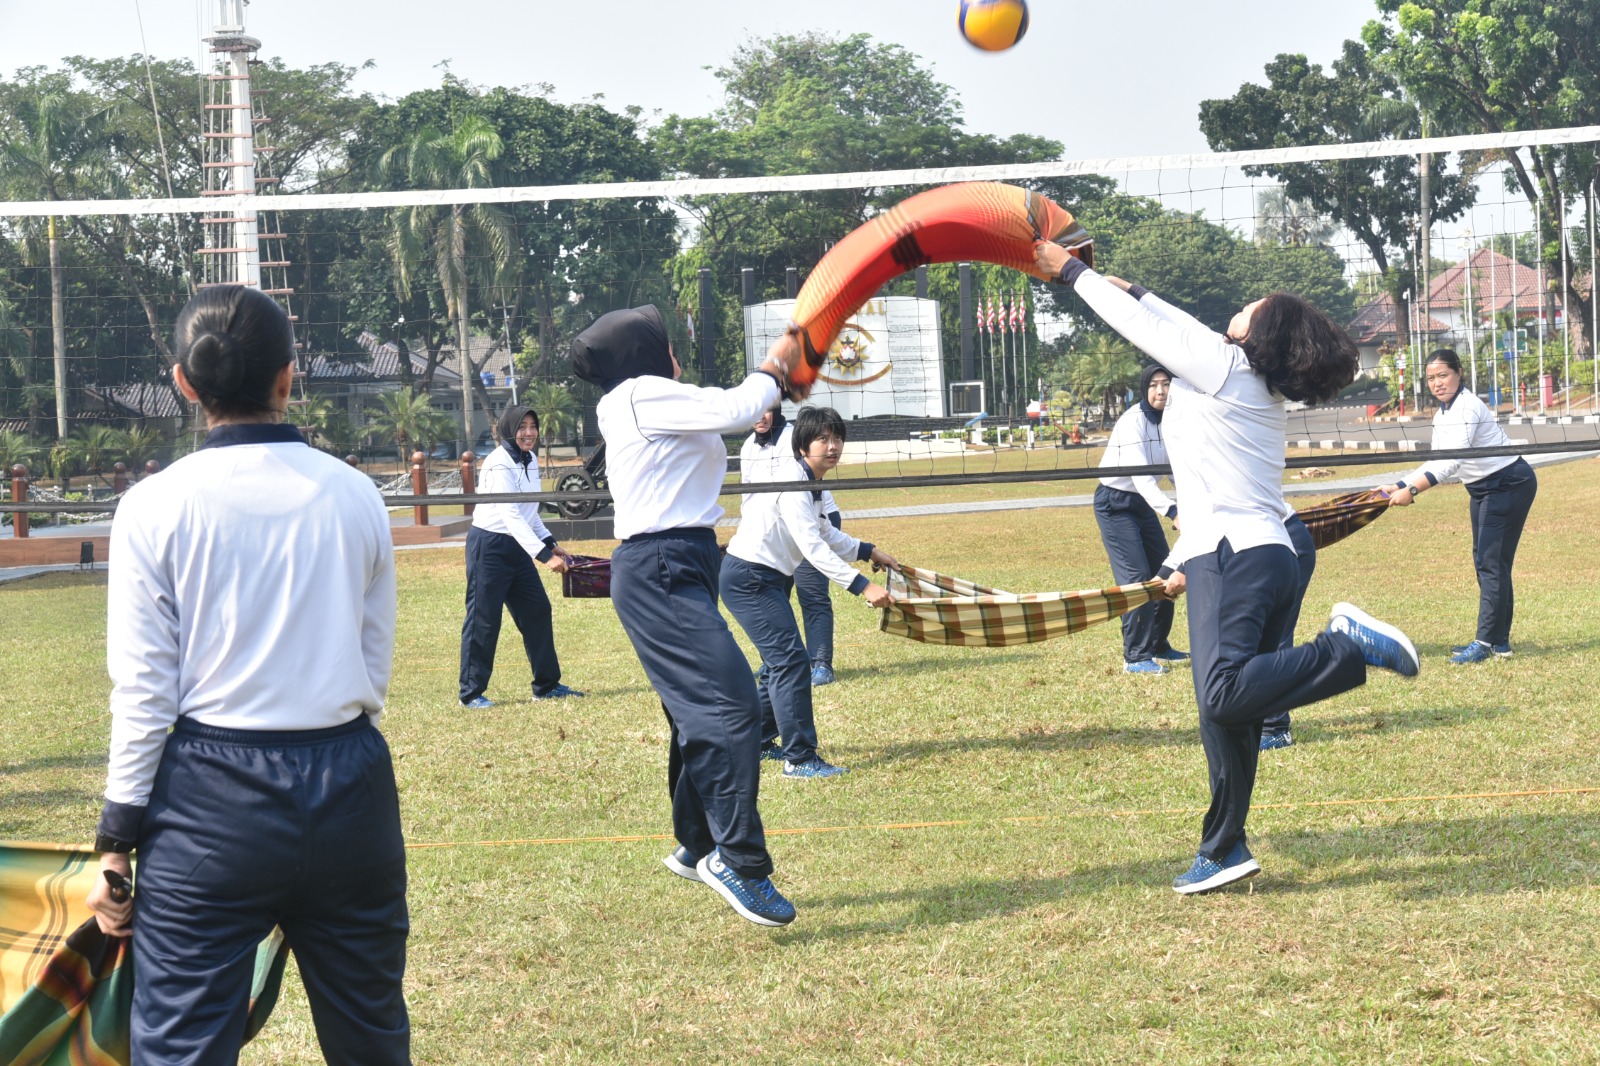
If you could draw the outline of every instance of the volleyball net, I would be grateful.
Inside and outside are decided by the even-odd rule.
[[[0,461],[59,489],[33,509],[81,510],[71,493],[111,494],[120,463],[128,479],[197,447],[204,421],[171,380],[173,318],[198,286],[244,280],[276,296],[295,320],[298,376],[290,416],[318,447],[352,458],[394,495],[412,494],[411,457],[424,453],[430,494],[458,492],[461,458],[488,450],[497,414],[514,402],[540,413],[551,487],[596,449],[595,390],[571,376],[570,339],[605,311],[649,302],[661,308],[687,380],[706,385],[736,384],[782,333],[811,270],[852,228],[921,190],[958,181],[1003,181],[1040,191],[1073,213],[1094,239],[1097,268],[1142,284],[1214,329],[1265,292],[1297,291],[1345,326],[1361,352],[1361,373],[1335,402],[1289,411],[1291,467],[1416,461],[1429,443],[1425,356],[1440,346],[1459,352],[1464,380],[1529,451],[1600,448],[1600,320],[1595,299],[1596,201],[1593,187],[1565,191],[1561,204],[1529,200],[1515,175],[1518,153],[1595,153],[1600,127],[1242,152],[862,173],[472,189],[379,189],[341,193],[243,193],[222,183],[198,196],[151,200],[0,202]],[[1073,481],[1096,476],[1110,426],[1133,404],[1144,356],[1105,328],[1070,292],[989,263],[930,263],[888,282],[851,317],[830,350],[810,402],[837,408],[849,428],[841,488]],[[577,479],[553,499],[602,500],[605,493]],[[1416,186],[1420,159],[1427,158],[1433,182],[1426,207]]]

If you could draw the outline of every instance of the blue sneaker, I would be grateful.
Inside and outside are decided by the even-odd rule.
[[[1224,862],[1219,863],[1203,855],[1198,855],[1190,869],[1173,881],[1173,889],[1180,894],[1194,894],[1205,893],[1254,876],[1260,872],[1260,868],[1241,838],[1233,847]]]
[[[467,709],[480,710],[491,708],[496,704],[483,695],[480,695],[470,700],[460,702],[460,706]]]
[[[552,688],[543,693],[533,692],[533,700],[547,700],[569,698],[581,698],[586,694],[559,683]]]
[[[1495,657],[1492,647],[1486,643],[1475,641],[1457,651],[1450,657],[1449,662],[1454,665],[1462,665],[1473,664],[1487,661]]]
[[[1368,665],[1391,670],[1405,677],[1415,677],[1420,671],[1420,661],[1414,646],[1404,633],[1395,627],[1379,621],[1353,605],[1345,602],[1334,604],[1327,632],[1346,635],[1357,643]]]
[[[842,776],[850,771],[846,768],[832,765],[817,754],[801,763],[785,762],[782,776],[786,779],[804,779],[827,778]]]
[[[1191,658],[1189,653],[1168,647],[1165,651],[1159,651],[1155,652],[1153,658],[1160,661],[1173,663],[1186,661]]]
[[[835,679],[834,672],[830,666],[824,663],[818,662],[813,664],[811,675],[811,687],[818,687],[834,683]]]
[[[787,926],[796,916],[796,910],[792,903],[778,892],[768,876],[758,879],[743,878],[724,863],[718,848],[700,860],[696,868],[700,880],[720,894],[740,916],[754,923],[771,927]]]
[[[1286,748],[1293,745],[1291,734],[1287,731],[1282,732],[1263,732],[1258,749],[1262,752]]]
[[[769,740],[763,741],[760,751],[760,761],[771,761],[778,762],[783,761],[782,749],[776,738]]]
[[[1492,645],[1493,657],[1500,659],[1509,659],[1515,654],[1510,643]],[[1480,642],[1474,640],[1473,644],[1453,646],[1451,647],[1452,657],[1467,651]]]
[[[662,860],[665,866],[673,873],[682,878],[699,882],[701,878],[696,868],[699,861],[688,849],[680,845],[671,853]]]
[[[1153,659],[1149,659],[1136,662],[1125,663],[1123,672],[1130,674],[1158,675],[1168,673],[1168,669],[1164,664]]]

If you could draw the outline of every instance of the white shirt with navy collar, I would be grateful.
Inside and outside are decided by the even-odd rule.
[[[513,536],[530,556],[542,562],[547,561],[553,553],[550,545],[556,540],[540,517],[538,502],[479,503],[474,509],[472,525],[489,532]],[[530,460],[526,467],[515,460],[502,442],[486,456],[478,472],[477,491],[487,494],[512,493],[536,493],[542,491],[538,459],[529,452]]]
[[[777,379],[759,371],[734,388],[702,388],[654,375],[631,378],[609,391],[597,405],[597,422],[607,445],[607,471],[614,502],[614,534],[619,540],[674,529],[712,528],[726,511],[716,502],[727,474],[728,454],[722,435],[744,432],[779,398]]]
[[[388,512],[369,477],[307,444],[292,425],[228,425],[212,430],[202,448],[132,487],[120,501],[112,526],[108,580],[107,664],[112,683],[110,757],[103,830],[119,840],[134,842],[170,727],[181,715],[210,726],[241,730],[317,730],[345,724],[364,714],[379,718],[390,679],[396,614],[396,582]]]
[[[777,439],[764,446],[756,441],[756,434],[752,433],[742,446],[740,456],[741,483],[769,483],[782,480],[792,475],[791,464],[797,460],[793,448],[793,422],[786,422]],[[823,513],[830,515],[840,514],[840,510],[830,491],[822,490]],[[745,494],[742,499],[746,507],[757,494]]]
[[[1153,422],[1147,417],[1141,406],[1136,404],[1122,415],[1115,424],[1100,462],[1100,467],[1120,467],[1150,465],[1166,465],[1168,460],[1161,430],[1163,424]],[[1177,514],[1176,505],[1161,489],[1158,477],[1153,475],[1103,477],[1099,484],[1111,489],[1140,495],[1158,515],[1170,518]]]
[[[1496,417],[1475,393],[1463,387],[1449,403],[1441,405],[1434,415],[1431,448],[1435,451],[1503,446],[1511,443]],[[1454,476],[1467,485],[1477,482],[1517,462],[1517,455],[1472,459],[1441,459],[1425,463],[1404,480],[1409,484],[1415,484],[1424,477],[1433,485]]]
[[[849,562],[870,560],[873,546],[836,529],[828,519],[822,490],[751,494],[741,516],[740,523],[728,546],[728,555],[792,576],[801,562],[806,561],[838,585],[858,595],[869,585],[868,579],[850,566]],[[797,459],[791,459],[788,471],[779,470],[773,480],[793,481],[816,480],[808,465]]]
[[[1161,425],[1190,558],[1213,551],[1226,538],[1235,553],[1271,543],[1293,548],[1284,526],[1282,485],[1287,417],[1284,402],[1251,367],[1242,348],[1148,292],[1137,300],[1091,270],[1083,270],[1074,290],[1111,326],[1174,375]]]

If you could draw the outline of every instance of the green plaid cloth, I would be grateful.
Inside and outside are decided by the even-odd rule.
[[[1164,596],[1162,580],[1081,591],[1014,594],[929,570],[902,565],[900,572],[890,572],[887,584],[893,603],[881,612],[880,631],[924,643],[982,647],[1002,647],[1038,642],[1070,634],[1119,616]]]
[[[1300,510],[1299,515],[1311,534],[1313,542],[1319,550],[1336,543],[1368,525],[1389,508],[1389,495],[1384,489],[1370,489],[1337,497],[1322,504]]]
[[[0,1021],[0,1062],[9,1066],[128,1066],[133,974],[130,939],[104,936],[84,903],[98,873],[98,857],[88,849],[70,846],[0,843]],[[277,930],[258,948],[245,1041],[260,1031],[277,1000],[287,956],[281,932]]]

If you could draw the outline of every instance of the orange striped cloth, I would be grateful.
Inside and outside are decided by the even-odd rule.
[[[887,584],[893,603],[881,612],[880,631],[924,643],[980,647],[1004,647],[1038,642],[1075,633],[1164,597],[1162,580],[1071,592],[1014,594],[929,570],[902,565],[900,572],[890,572]]]

